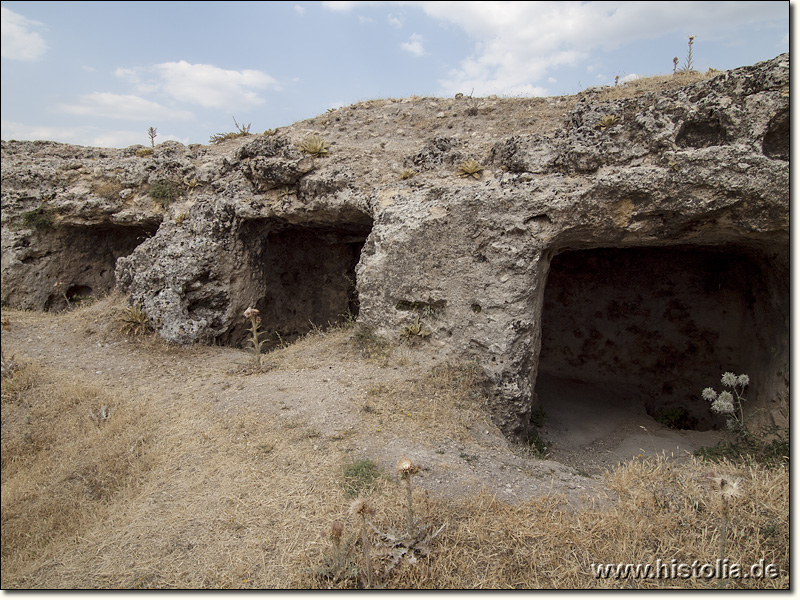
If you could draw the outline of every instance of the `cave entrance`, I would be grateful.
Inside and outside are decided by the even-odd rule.
[[[752,379],[769,379],[774,364],[764,354],[788,351],[782,340],[788,340],[788,275],[781,284],[783,273],[770,274],[771,265],[766,253],[738,246],[679,246],[665,247],[610,248],[565,251],[553,257],[546,285],[541,319],[542,338],[535,392],[544,415],[555,415],[563,430],[570,429],[570,420],[583,423],[582,436],[574,441],[589,444],[609,434],[624,421],[637,422],[644,431],[657,427],[656,422],[678,430],[704,431],[724,428],[725,418],[711,412],[701,393],[706,386],[721,390],[720,379],[722,372],[748,373]]]
[[[249,268],[253,275],[253,284],[245,293],[245,297],[258,298],[253,306],[259,310],[262,321],[261,329],[267,336],[267,349],[283,342],[292,342],[315,327],[326,327],[358,316],[359,304],[356,282],[356,267],[360,259],[361,251],[372,228],[372,220],[365,216],[351,222],[331,224],[289,224],[275,220],[254,220],[243,225],[241,239],[246,249]],[[242,344],[247,334],[245,325],[237,325],[229,338],[232,344]]]
[[[42,276],[53,282],[44,304],[45,310],[62,310],[67,308],[67,301],[72,305],[100,296],[115,287],[115,265],[119,258],[131,254],[142,242],[156,234],[158,223],[134,226],[126,225],[61,226],[53,236],[52,249],[44,259],[40,259]]]

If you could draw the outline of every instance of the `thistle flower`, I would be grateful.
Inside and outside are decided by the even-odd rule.
[[[730,372],[725,372],[722,376],[721,383],[727,387],[734,387],[737,383],[737,376]]]
[[[251,307],[248,307],[244,312],[244,317],[249,319],[258,318],[260,311]]]
[[[419,465],[415,465],[409,458],[403,458],[397,463],[396,467],[401,479],[406,480],[407,506],[407,518],[408,532],[409,536],[413,536],[414,532],[414,520],[412,500],[411,476],[419,472],[420,468]]]
[[[375,515],[376,510],[372,507],[362,498],[358,498],[351,504],[350,509],[350,513],[353,515],[359,515],[363,517]]]
[[[737,384],[740,386],[745,387],[750,384],[749,383],[749,376],[745,374],[740,374],[737,379]]]
[[[742,478],[735,478],[717,475],[714,473],[710,473],[705,476],[711,483],[712,490],[718,492],[721,498],[727,501],[735,497],[740,497],[743,493]]]
[[[361,516],[361,524],[362,542],[365,558],[368,587],[372,588],[372,568],[370,552],[370,545],[366,527],[366,520],[367,516],[374,515],[376,511],[373,507],[369,506],[364,499],[358,498],[350,505],[350,514]]]
[[[731,414],[735,411],[732,395],[726,391],[722,391],[713,402],[711,407],[713,411],[722,414]]]
[[[340,541],[344,531],[344,527],[343,523],[337,520],[338,521],[334,521],[331,527],[330,537],[336,543],[337,547],[339,542]]]
[[[702,392],[702,398],[708,401],[713,401],[717,398],[717,394],[713,389],[709,387],[710,388],[705,388]]]
[[[735,479],[710,474],[706,477],[712,482],[712,489],[718,491],[722,510],[720,526],[719,559],[724,561],[726,548],[728,521],[729,519],[729,500],[742,494],[741,483],[741,479],[737,478]],[[720,579],[720,586],[722,582]]]
[[[418,473],[420,469],[419,465],[415,465],[411,460],[407,458],[403,458],[397,463],[396,468],[402,478],[404,479],[414,474]]]

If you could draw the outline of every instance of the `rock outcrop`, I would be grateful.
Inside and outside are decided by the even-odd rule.
[[[655,417],[671,410],[699,428],[718,425],[699,392],[717,383],[723,370],[749,373],[752,384],[748,394],[762,421],[788,425],[789,285],[789,54],[674,89],[616,98],[604,87],[574,97],[541,99],[418,99],[370,101],[272,132],[239,138],[216,146],[161,144],[155,148],[93,149],[43,142],[3,142],[2,237],[3,302],[17,307],[59,309],[66,297],[95,294],[117,285],[142,307],[161,336],[180,345],[201,341],[241,344],[247,329],[242,313],[249,305],[260,309],[266,330],[285,340],[348,315],[388,336],[418,322],[430,333],[423,342],[436,352],[477,361],[488,377],[491,412],[509,437],[526,435],[538,373],[619,387],[620,394],[636,395]],[[313,157],[298,147],[312,133],[331,142],[328,156]],[[482,167],[458,169],[470,158]]]

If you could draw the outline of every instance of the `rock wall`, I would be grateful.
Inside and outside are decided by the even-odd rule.
[[[29,308],[59,308],[54,282],[91,294],[112,286],[110,272],[115,268],[116,284],[142,306],[162,337],[180,344],[204,341],[239,344],[245,335],[244,308],[260,308],[268,328],[283,340],[349,315],[391,337],[419,317],[432,334],[426,341],[432,352],[476,360],[490,381],[490,408],[498,424],[512,438],[526,435],[539,371],[584,382],[618,382],[625,394],[636,394],[653,415],[678,406],[698,428],[716,424],[699,395],[704,387],[717,385],[723,370],[749,373],[751,408],[762,421],[788,425],[789,287],[789,54],[676,89],[615,100],[598,88],[569,99],[486,99],[470,122],[463,98],[372,101],[263,135],[244,137],[219,146],[160,144],[150,154],[142,146],[119,150],[86,149],[43,142],[3,142],[3,302]],[[311,157],[298,147],[311,132],[332,140],[329,156]],[[484,167],[474,176],[456,170],[469,157]],[[565,103],[559,119],[543,119]]]

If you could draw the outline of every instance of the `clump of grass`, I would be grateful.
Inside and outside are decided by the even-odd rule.
[[[601,131],[605,131],[611,128],[616,125],[620,122],[620,118],[615,115],[605,115],[598,120],[597,126]]]
[[[249,123],[245,126],[241,126],[233,116],[233,120],[237,131],[233,132],[215,134],[211,136],[210,141],[211,144],[218,145],[223,143],[229,140],[249,136],[251,124]]]
[[[425,327],[423,323],[419,320],[421,315],[417,314],[413,323],[409,325],[404,326],[401,331],[401,338],[405,341],[412,344],[431,335],[431,331]]]
[[[123,334],[137,337],[153,331],[153,329],[148,316],[139,303],[131,306],[126,306],[123,310],[120,319],[121,323],[120,330]]]
[[[151,156],[154,154],[154,148],[140,148],[136,150],[135,155],[138,157],[142,158],[146,157]]]
[[[460,177],[471,177],[477,179],[481,178],[482,173],[485,169],[482,165],[473,159],[469,159],[463,162],[462,162],[458,169],[458,173]]]
[[[386,360],[391,352],[391,347],[389,342],[377,335],[374,329],[362,323],[354,323],[352,327],[352,333],[349,337],[348,344],[355,348],[362,358],[374,360]]]
[[[404,169],[399,172],[399,176],[401,180],[407,180],[411,178],[415,175],[415,171],[414,171],[410,169]]]
[[[365,459],[356,461],[345,466],[343,473],[343,488],[347,497],[351,497],[362,496],[375,491],[382,476],[380,469],[376,463],[369,459]]]
[[[105,180],[103,181],[94,183],[92,187],[93,193],[100,197],[111,201],[119,199],[119,195],[122,190],[122,185],[116,181]]]
[[[301,152],[308,154],[314,157],[328,156],[330,144],[321,138],[319,135],[313,134],[304,139],[298,146]]]

